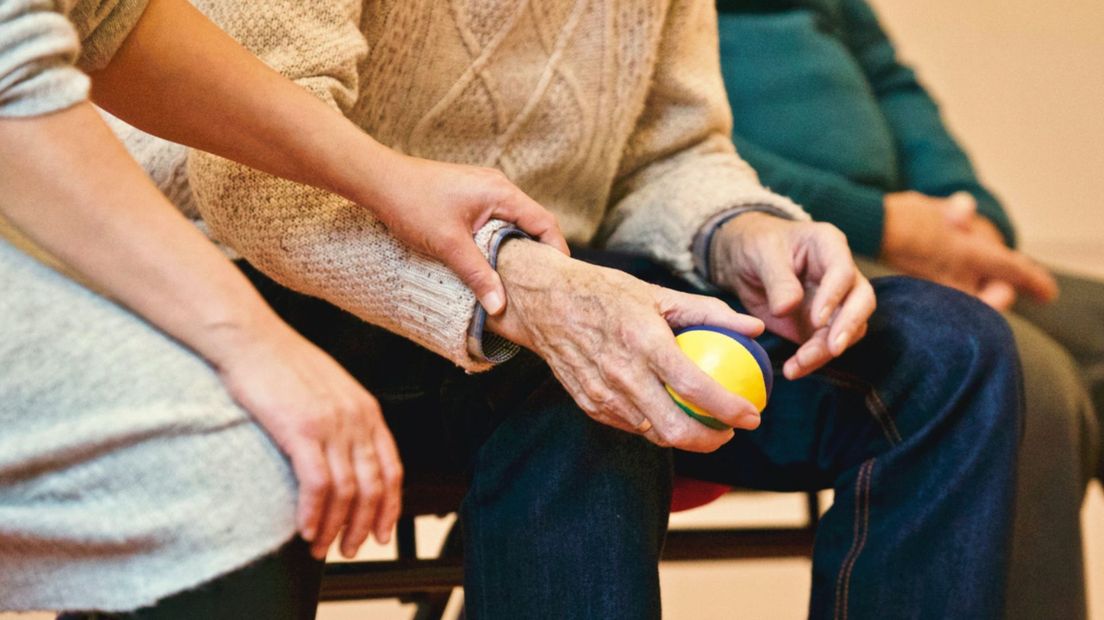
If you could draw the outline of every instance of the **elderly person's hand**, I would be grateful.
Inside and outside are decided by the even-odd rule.
[[[866,334],[868,316],[876,309],[873,288],[857,269],[843,233],[829,224],[792,221],[753,211],[731,219],[715,234],[711,249],[712,277],[717,285],[736,293],[751,313],[764,321],[769,330],[801,345],[783,367],[785,377],[794,379],[807,375],[842,353]]]
[[[736,428],[753,429],[759,425],[759,413],[748,401],[725,390],[684,355],[676,344],[671,328],[701,324],[720,326],[754,337],[764,329],[760,320],[736,313],[718,299],[676,292],[643,282],[624,273],[572,260],[548,246],[524,240],[510,240],[500,249],[498,268],[510,299],[505,314],[488,320],[490,329],[542,356],[579,406],[595,420],[626,431],[639,433],[658,445],[702,452],[713,451],[733,437],[733,430],[713,430],[699,423],[680,411],[664,388],[665,384],[724,423]]]
[[[961,192],[946,198],[933,197],[915,192],[899,192],[885,196],[885,226],[882,259],[904,273],[936,282],[976,296],[998,310],[1008,309],[1020,293],[1040,301],[1049,301],[1057,295],[1057,284],[1051,275],[1025,255],[1007,247],[995,226],[976,212],[976,200],[967,193]]]
[[[207,338],[209,351],[225,351],[210,356],[230,394],[251,414],[289,458],[300,487],[296,522],[303,538],[311,543],[312,554],[321,560],[343,528],[341,552],[350,559],[371,533],[381,542],[387,542],[400,513],[403,470],[397,449],[375,399],[331,358],[281,322],[273,319],[261,329],[220,326]]]

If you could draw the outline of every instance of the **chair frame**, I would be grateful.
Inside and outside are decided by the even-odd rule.
[[[397,559],[391,560],[342,562],[327,564],[321,588],[320,601],[333,601],[394,598],[418,604],[415,620],[441,619],[452,590],[463,586],[462,546],[459,524],[454,523],[435,558],[418,558],[414,517],[424,515],[443,515],[440,505],[459,506],[463,488],[440,483],[428,489],[419,486],[419,493],[408,495],[407,508],[396,527]],[[806,523],[797,526],[671,529],[667,536],[661,561],[672,562],[776,558],[787,557],[810,557],[820,513],[819,497],[814,491],[806,494]],[[417,497],[434,499],[424,503],[417,501]]]

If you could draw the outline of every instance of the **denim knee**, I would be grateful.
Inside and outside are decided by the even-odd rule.
[[[920,395],[922,401],[941,401],[959,398],[973,392],[999,391],[1003,394],[1000,400],[1019,404],[1019,406],[966,408],[963,413],[969,415],[982,415],[990,419],[977,421],[983,424],[1013,425],[1023,431],[1022,401],[1023,385],[1019,357],[1011,329],[1002,315],[973,297],[952,289],[929,282],[906,277],[887,277],[873,280],[879,307],[871,321],[871,335],[879,355],[889,363],[904,364],[913,369],[908,380],[915,385],[925,386],[928,393]]]

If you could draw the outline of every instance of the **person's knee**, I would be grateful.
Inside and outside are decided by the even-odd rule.
[[[973,431],[1015,429],[1018,437],[1022,424],[1022,384],[1019,360],[1011,330],[1001,315],[976,299],[960,292],[928,282],[905,277],[891,277],[873,281],[878,298],[878,309],[871,321],[871,334],[875,340],[867,345],[874,347],[885,363],[909,370],[898,371],[903,390],[913,390],[914,401],[933,410],[954,411],[954,417],[967,417]]]
[[[1090,395],[1080,375],[1077,363],[1063,346],[1030,323],[1013,314],[1008,317],[1023,369],[1026,426],[1021,455],[1022,459],[1035,463],[1034,469],[1052,471],[1062,464],[1075,473],[1079,487],[1083,487],[1096,472],[1100,449],[1098,423]]]
[[[888,325],[908,354],[929,356],[948,363],[963,360],[978,364],[997,365],[1017,364],[1017,352],[1012,333],[1004,317],[975,298],[955,290],[925,281],[904,277],[891,277],[873,280],[878,302],[878,309],[874,319]]]

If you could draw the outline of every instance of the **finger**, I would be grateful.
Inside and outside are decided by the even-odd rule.
[[[713,429],[694,419],[679,408],[661,383],[653,376],[650,380],[642,379],[633,397],[640,408],[646,412],[653,424],[652,428],[644,436],[657,445],[676,448],[687,451],[705,453],[712,452],[732,439],[735,432],[731,429]]]
[[[560,230],[556,217],[550,212],[519,189],[509,200],[496,204],[492,211],[492,217],[511,222],[528,234],[568,255],[570,254],[566,240]]]
[[[736,416],[718,417],[721,422],[751,428],[758,425],[758,411],[745,399],[731,394],[704,373],[678,349],[669,331],[663,330],[663,337],[657,336],[649,342],[659,342],[659,346],[647,346],[640,351],[660,350],[659,355],[644,353],[639,358],[648,360],[648,364],[636,364],[617,373],[611,373],[611,383],[615,389],[619,389],[653,426],[644,436],[657,445],[698,452],[711,452],[730,440],[734,434],[731,428],[714,429],[693,418],[680,408],[667,390],[668,385],[685,400],[690,400],[691,394],[696,400],[710,402],[710,398],[701,396],[693,381],[720,390],[722,402],[731,402],[743,410],[747,419],[737,421]],[[683,373],[691,378],[690,383],[674,375]],[[701,409],[709,411],[704,404]]]
[[[373,432],[373,441],[375,445],[382,481],[382,500],[373,529],[377,541],[382,544],[389,542],[391,533],[401,514],[402,504],[402,488],[404,476],[403,468],[399,454],[391,433],[382,426]]]
[[[341,553],[347,558],[352,558],[371,532],[375,522],[382,490],[382,483],[374,445],[367,441],[358,441],[352,447],[352,464],[356,479],[357,493],[351,508],[341,543]]]
[[[946,199],[943,205],[943,213],[946,221],[952,225],[961,229],[967,229],[969,225],[976,215],[977,207],[976,199],[972,194],[963,191],[954,193]]]
[[[1015,288],[1009,283],[999,280],[991,280],[982,284],[977,294],[978,299],[998,311],[1004,311],[1011,307],[1016,301],[1017,295]]]
[[[297,519],[298,529],[303,539],[308,542],[313,542],[318,535],[331,483],[330,472],[323,453],[318,444],[309,443],[289,452],[293,470],[298,483],[298,494]]]
[[[1040,301],[1050,301],[1057,297],[1058,291],[1057,283],[1051,274],[1045,269],[1036,264],[1024,254],[1004,248],[984,250],[972,248],[971,257],[980,270],[984,280],[1002,280],[1008,282],[1020,293],[1028,295]]]
[[[853,285],[835,317],[831,322],[830,329],[827,339],[830,353],[834,356],[839,356],[856,341],[858,334],[876,308],[876,298],[873,288],[863,275],[856,271],[853,275]]]
[[[811,307],[811,319],[813,328],[818,328],[828,325],[840,304],[852,291],[857,281],[858,270],[853,261],[849,259],[833,261],[821,279]]]
[[[729,305],[717,298],[695,295],[659,288],[658,300],[661,313],[671,327],[676,328],[704,325],[725,328],[750,337],[758,336],[764,331],[764,325],[761,320],[753,316],[736,312]]]
[[[449,268],[453,270],[466,286],[474,292],[484,310],[491,315],[498,315],[505,309],[506,303],[505,291],[501,279],[475,244],[470,238],[463,237],[457,239],[455,244],[443,258]]]
[[[312,554],[318,559],[324,559],[329,548],[346,522],[356,493],[356,481],[352,464],[351,445],[346,442],[335,442],[328,445],[325,451],[333,483],[319,535],[312,545]]]
[[[805,376],[820,368],[833,358],[827,342],[829,332],[829,328],[825,327],[816,331],[811,338],[801,345],[797,351],[783,364],[783,375],[790,380],[795,380]]]
[[[800,281],[792,268],[793,259],[790,254],[787,242],[780,237],[773,243],[768,243],[757,258],[757,275],[763,286],[772,315],[782,317],[791,313],[801,302],[804,296],[804,291]]]
[[[684,400],[696,406],[718,420],[732,427],[750,430],[758,427],[760,423],[760,415],[756,407],[745,398],[728,390],[707,374],[679,349],[672,339],[669,345],[656,350],[651,359],[651,371],[662,381],[673,390]]]

